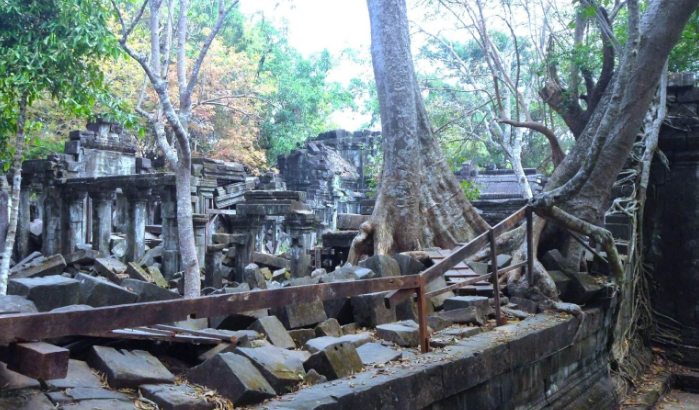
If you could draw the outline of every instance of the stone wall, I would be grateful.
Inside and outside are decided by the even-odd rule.
[[[651,169],[650,183],[646,205],[644,235],[646,250],[646,261],[652,269],[651,297],[654,309],[661,314],[656,317],[664,329],[670,330],[681,338],[677,346],[664,346],[681,355],[680,362],[692,366],[699,366],[699,270],[699,118],[699,88],[694,87],[694,76],[674,77],[668,91],[668,117],[659,137],[659,147],[669,160],[669,169],[656,157]]]
[[[403,363],[361,373],[351,380],[343,380],[330,386],[321,385],[301,390],[276,402],[265,403],[264,408],[271,410],[312,410],[388,409],[403,410],[418,409],[441,410],[467,409],[488,410],[525,409],[593,409],[597,410],[616,409],[618,405],[607,367],[607,344],[612,318],[611,311],[600,308],[588,308],[582,317],[540,315],[468,338],[456,344]]]

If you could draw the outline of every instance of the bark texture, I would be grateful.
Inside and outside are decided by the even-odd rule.
[[[15,151],[13,159],[13,179],[11,191],[10,210],[9,224],[5,241],[5,247],[2,255],[0,259],[0,295],[6,295],[9,275],[10,261],[14,246],[17,229],[18,216],[20,203],[21,177],[21,172],[27,112],[28,95],[26,92],[21,95],[19,105],[19,111],[16,124],[17,128],[15,142]]]
[[[397,252],[410,251],[430,246],[452,248],[456,242],[467,241],[490,227],[473,209],[446,161],[431,128],[417,82],[411,52],[405,0],[368,0],[372,41],[371,50],[381,116],[384,158],[380,185],[372,219],[364,224],[354,242],[348,259],[349,263],[356,263],[362,254],[371,253],[391,254]]]

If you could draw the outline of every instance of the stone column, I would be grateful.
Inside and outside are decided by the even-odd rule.
[[[235,218],[229,219],[229,223],[235,232],[242,234],[243,236],[237,239],[235,243],[236,250],[235,269],[232,279],[239,283],[244,283],[244,267],[253,262],[253,258],[258,242],[257,238],[262,226],[264,225],[264,217],[259,215],[240,215]]]
[[[175,186],[165,186],[161,195],[161,212],[162,232],[161,237],[163,241],[162,272],[166,279],[170,279],[172,275],[179,271],[181,265],[180,260],[179,241],[177,219],[177,208]]]
[[[65,189],[63,193],[63,202],[62,217],[63,223],[62,255],[68,255],[75,252],[85,243],[85,201],[87,197],[87,192],[83,190],[73,189]]]
[[[30,226],[31,218],[30,209],[31,186],[27,184],[22,184],[20,193],[16,237],[16,254],[15,256],[17,261],[24,259],[29,254]]]
[[[113,224],[115,231],[121,233],[126,233],[128,229],[128,211],[129,207],[128,202],[124,194],[117,192],[115,214],[114,212]]]
[[[317,222],[313,214],[297,214],[293,213],[287,215],[284,222],[288,229],[291,240],[291,248],[289,252],[291,265],[291,275],[295,277],[309,276],[311,264],[310,262],[311,258],[307,251],[313,248],[314,230]]]
[[[99,251],[100,255],[105,256],[109,256],[110,252],[110,242],[112,230],[112,206],[115,196],[114,192],[99,191],[89,193],[92,203],[92,249]]]
[[[48,185],[45,190],[44,209],[43,215],[42,236],[42,253],[46,256],[54,255],[61,251],[61,241],[63,236],[62,211],[63,206],[62,195],[62,189],[55,186]]]
[[[206,228],[208,220],[208,215],[202,214],[193,214],[193,225],[194,231],[195,245],[197,249],[197,256],[200,266],[204,266],[205,262],[207,247],[207,235]]]
[[[138,262],[143,256],[145,252],[145,236],[146,214],[146,208],[151,189],[129,189],[124,190],[128,204],[128,219],[126,239],[127,243],[127,248],[125,256],[127,262]]]

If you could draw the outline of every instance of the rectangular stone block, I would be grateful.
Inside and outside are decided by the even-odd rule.
[[[395,322],[397,320],[395,308],[386,308],[384,302],[384,298],[387,292],[378,292],[369,294],[354,296],[351,299],[352,308],[355,321],[359,326],[368,327],[375,327],[380,324]]]
[[[76,280],[57,275],[47,276],[48,277],[13,279],[9,279],[8,290],[8,294],[23,296],[32,301],[40,312],[49,311],[53,309],[65,306],[78,304],[80,301],[80,283]]]
[[[314,325],[324,321],[327,319],[323,304],[324,303],[320,301],[310,303],[276,308],[270,310],[273,315],[277,316],[284,326],[288,329],[292,329]]]

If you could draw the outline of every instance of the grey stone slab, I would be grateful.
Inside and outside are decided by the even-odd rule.
[[[508,302],[515,304],[517,309],[525,312],[532,313],[537,313],[537,305],[534,301],[527,299],[516,297],[511,297]]]
[[[146,251],[143,257],[139,260],[139,265],[146,267],[152,266],[154,263],[162,261],[163,249],[163,245],[158,245]]]
[[[135,388],[142,384],[165,383],[170,383],[174,382],[174,377],[160,361],[149,353],[145,351],[137,350],[118,350],[109,347],[93,346],[88,359],[90,366],[106,374],[110,386],[117,388]]]
[[[445,300],[455,296],[453,291],[449,291],[428,299],[434,308],[437,309],[443,306]],[[425,290],[426,292],[430,292],[443,289],[447,287],[447,283],[444,276],[440,276],[426,285]]]
[[[288,350],[272,346],[266,346],[255,348],[237,348],[234,353],[241,355],[249,359],[253,365],[257,368],[276,392],[279,395],[290,392],[294,386],[301,382],[305,373],[302,360]]]
[[[379,343],[368,343],[357,348],[357,352],[365,366],[371,365],[384,364],[401,358],[403,353],[385,346]]]
[[[0,396],[0,409],[15,410],[55,410],[55,407],[52,403],[43,393],[37,392],[22,392],[22,394],[13,394],[6,396]]]
[[[453,325],[453,322],[450,321],[439,316],[428,316],[428,326],[437,332],[449,327]]]
[[[256,403],[275,396],[275,392],[257,368],[245,357],[231,353],[223,353],[215,356],[203,363],[189,370],[186,374],[186,378],[191,382],[216,390],[222,395],[232,401],[235,406]]]
[[[158,266],[153,265],[145,267],[148,273],[152,278],[155,284],[160,287],[167,289],[168,287],[168,281],[164,277]]]
[[[126,394],[98,387],[77,387],[61,391],[48,392],[48,395],[51,401],[56,404],[65,404],[83,401],[86,400],[115,400],[131,402],[131,398]]]
[[[140,391],[143,396],[157,404],[161,410],[210,410],[215,408],[215,404],[208,402],[199,396],[194,388],[186,385],[145,385],[140,387]]]
[[[315,335],[319,337],[328,336],[338,337],[342,336],[342,330],[338,321],[334,318],[330,318],[318,324],[315,329]]]
[[[370,333],[366,333],[350,334],[339,337],[330,337],[330,336],[314,338],[307,341],[304,346],[304,349],[312,353],[320,351],[332,345],[345,342],[349,343],[356,347],[363,345],[372,341],[372,337]]]
[[[94,267],[97,272],[101,275],[113,282],[118,283],[122,280],[127,268],[127,266],[116,258],[113,258],[99,258],[95,259]],[[126,241],[121,241],[124,245],[124,252],[126,245]]]
[[[93,373],[89,366],[84,362],[79,360],[69,359],[67,378],[61,379],[47,380],[46,383],[49,388],[54,389],[77,388],[77,387],[86,388],[101,388],[101,382],[98,376]]]
[[[578,273],[565,273],[571,280],[566,293],[561,296],[561,299],[567,302],[579,304],[584,304],[596,296],[602,289],[601,285],[591,275],[582,272]]]
[[[249,327],[250,330],[254,330],[265,335],[267,339],[275,346],[288,349],[293,349],[296,345],[284,326],[276,316],[267,316],[259,319]]]
[[[487,297],[477,296],[457,296],[445,300],[443,306],[445,311],[461,309],[472,307],[476,307],[482,315],[486,316],[492,313],[493,310]]]
[[[367,268],[375,272],[377,277],[395,277],[401,275],[401,268],[397,260],[389,256],[376,254],[360,262],[358,266]]]
[[[497,263],[498,269],[500,269],[509,266],[512,260],[511,256],[507,254],[498,254],[496,260],[497,258]],[[492,271],[492,260],[488,260],[488,271]]]
[[[251,289],[266,289],[267,287],[265,280],[265,278],[257,264],[252,263],[245,266],[243,277],[245,281]]]
[[[57,275],[37,278],[10,279],[8,286],[8,294],[13,295],[25,296],[29,300],[33,301],[40,312],[49,311],[56,308],[64,306],[78,304],[80,300],[80,285],[78,281],[73,279],[67,278]]]
[[[395,308],[386,308],[384,301],[384,297],[388,292],[378,292],[369,294],[353,296],[351,299],[352,308],[355,321],[358,325],[365,327],[375,327],[380,324],[395,322],[397,320]]]
[[[277,316],[282,323],[287,329],[291,329],[310,326],[325,321],[327,318],[322,301],[318,301],[310,303],[289,306],[270,309],[271,314]]]
[[[60,275],[67,266],[65,261],[62,255],[58,254],[44,258],[44,257],[37,258],[28,263],[13,267],[10,273],[10,278],[22,278],[41,277],[55,275]]]
[[[288,331],[288,332],[291,337],[294,341],[297,348],[302,348],[306,343],[309,340],[316,338],[316,331],[313,329],[296,329]]]
[[[376,335],[381,339],[395,343],[400,346],[407,347],[415,347],[419,345],[419,329],[401,324],[383,324],[376,327]]]
[[[85,400],[76,403],[63,405],[61,410],[134,410],[135,406],[132,401],[112,400]]]
[[[351,375],[360,372],[363,367],[362,361],[357,352],[356,348],[350,342],[342,342],[328,346],[324,349],[313,354],[304,363],[304,367],[307,372],[312,369],[324,376],[329,380],[333,380]]]
[[[99,255],[99,251],[92,249],[81,249],[65,257],[65,263],[69,265],[72,264],[92,264]]]
[[[70,305],[50,310],[52,311],[50,312],[64,312],[81,311],[93,309],[93,307],[88,305],[77,304],[75,305]]]
[[[426,269],[424,265],[416,259],[411,256],[403,254],[396,254],[392,256],[398,263],[400,267],[401,275],[414,275],[419,273]]]
[[[441,317],[454,323],[465,324],[473,324],[481,326],[485,324],[485,319],[478,310],[477,308],[472,306],[467,308],[439,312]]]
[[[135,303],[138,297],[136,293],[132,292],[110,282],[103,278],[89,276],[82,273],[78,273],[75,278],[80,284],[80,303],[95,307],[99,307]]]
[[[32,313],[38,312],[36,305],[30,300],[22,296],[14,295],[0,295],[0,316],[7,314]]]
[[[27,389],[37,389],[41,387],[40,383],[36,380],[25,376],[8,369],[6,364],[0,361],[0,385],[4,391]]]
[[[134,293],[137,295],[135,303],[169,300],[182,298],[182,296],[177,293],[161,287],[153,283],[143,281],[129,278],[122,281],[121,286],[125,289]]]
[[[312,386],[318,384],[327,382],[327,378],[325,376],[321,375],[313,369],[311,369],[311,370],[307,372],[304,378],[304,383]]]
[[[453,329],[445,330],[440,332],[435,336],[445,336],[461,338],[465,338],[473,336],[482,333],[482,328],[478,327],[459,327]]]

